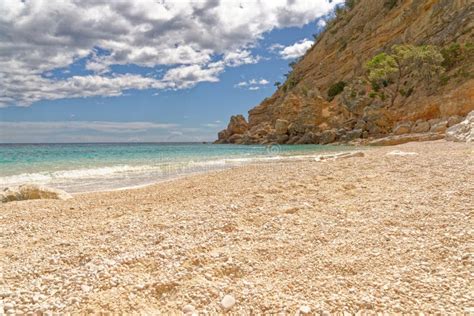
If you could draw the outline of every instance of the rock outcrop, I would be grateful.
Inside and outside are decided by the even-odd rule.
[[[369,142],[368,145],[375,146],[386,146],[397,145],[406,143],[410,142],[423,141],[429,141],[438,140],[444,138],[444,135],[437,133],[420,133],[416,134],[394,135],[376,139]]]
[[[218,141],[216,142],[223,143],[242,143],[242,138],[244,133],[245,133],[249,130],[249,126],[245,119],[242,115],[236,115],[232,116],[228,125],[227,129],[221,131],[218,135]]]
[[[0,193],[0,201],[3,203],[14,201],[30,200],[35,199],[57,199],[64,200],[72,198],[72,196],[66,192],[62,190],[47,187],[38,185],[29,184],[25,184],[17,187],[9,188],[4,189],[4,191]]]
[[[406,0],[400,1],[360,0],[350,9],[341,10],[336,18],[328,23],[327,29],[316,39],[316,43],[293,67],[286,80],[273,95],[249,111],[248,122],[241,116],[233,116],[227,129],[219,133],[218,143],[279,143],[284,144],[350,142],[368,142],[375,139],[401,135],[428,133],[444,135],[446,129],[462,120],[474,107],[474,50],[473,46],[474,4],[468,0]],[[408,44],[418,47],[429,45],[444,57],[434,76],[426,76],[408,87],[402,81],[400,87],[386,80],[383,84],[398,91],[393,99],[379,86],[368,79],[366,63],[381,52],[391,52],[395,44]],[[418,64],[414,63],[408,68],[408,73],[419,74]]]
[[[471,111],[465,120],[458,124],[452,126],[447,130],[446,135],[446,139],[450,141],[463,142],[474,142],[474,111]]]

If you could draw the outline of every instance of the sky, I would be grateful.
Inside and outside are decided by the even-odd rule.
[[[313,35],[322,31],[335,6],[341,4],[344,0],[173,0],[1,0],[0,5],[0,143],[71,142],[154,142],[209,141],[215,140],[217,132],[225,128],[231,115],[244,114],[275,91],[274,82],[284,82],[284,74],[290,70],[288,64],[303,54],[313,43]]]

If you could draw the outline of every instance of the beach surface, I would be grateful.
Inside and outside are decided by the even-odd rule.
[[[70,200],[33,200],[0,204],[0,312],[26,314],[30,312],[79,313],[119,312],[148,314],[193,312],[249,314],[254,313],[302,313],[378,311],[393,312],[474,312],[473,297],[472,215],[474,208],[474,145],[436,141],[366,149],[363,156],[317,161],[313,159],[261,163],[195,175],[142,188],[117,191],[77,194]]]

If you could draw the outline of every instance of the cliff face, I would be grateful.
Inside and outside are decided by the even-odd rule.
[[[429,133],[443,133],[447,127],[458,122],[474,108],[474,30],[474,3],[470,0],[358,0],[353,7],[342,10],[319,37],[313,47],[296,63],[286,82],[270,97],[249,111],[248,124],[242,116],[233,117],[229,128],[219,133],[218,143],[321,143],[359,141],[364,142],[392,134]],[[395,45],[403,44],[412,47],[432,47],[443,59],[426,59],[422,48],[420,55],[406,63],[403,75],[401,70],[391,79],[382,80],[380,85],[368,75],[367,62],[381,53],[394,54]],[[427,74],[419,60],[439,67]]]

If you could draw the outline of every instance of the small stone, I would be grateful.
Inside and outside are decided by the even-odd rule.
[[[8,290],[4,289],[2,289],[4,290],[0,289],[0,297],[7,297],[11,296],[12,292]]]
[[[86,292],[90,292],[92,288],[89,286],[83,284],[82,286],[81,284],[81,289],[82,291],[88,293]]]
[[[195,307],[193,305],[187,304],[189,305],[185,305],[182,310],[183,314],[188,315],[192,315],[195,311]]]
[[[70,298],[71,305],[72,304],[79,303],[80,301],[80,299],[76,297],[74,297]]]
[[[34,295],[32,299],[33,303],[35,303],[35,304],[40,302],[44,300],[45,298],[44,296],[40,294],[35,294],[37,295]]]
[[[225,295],[222,300],[221,303],[222,308],[225,310],[229,310],[234,306],[236,302],[234,297],[230,295]]]
[[[311,312],[311,308],[309,306],[303,305],[305,306],[301,306],[299,310],[301,314],[309,314]]]
[[[6,311],[10,310],[14,308],[14,304],[12,303],[5,303],[4,306],[4,310]]]

